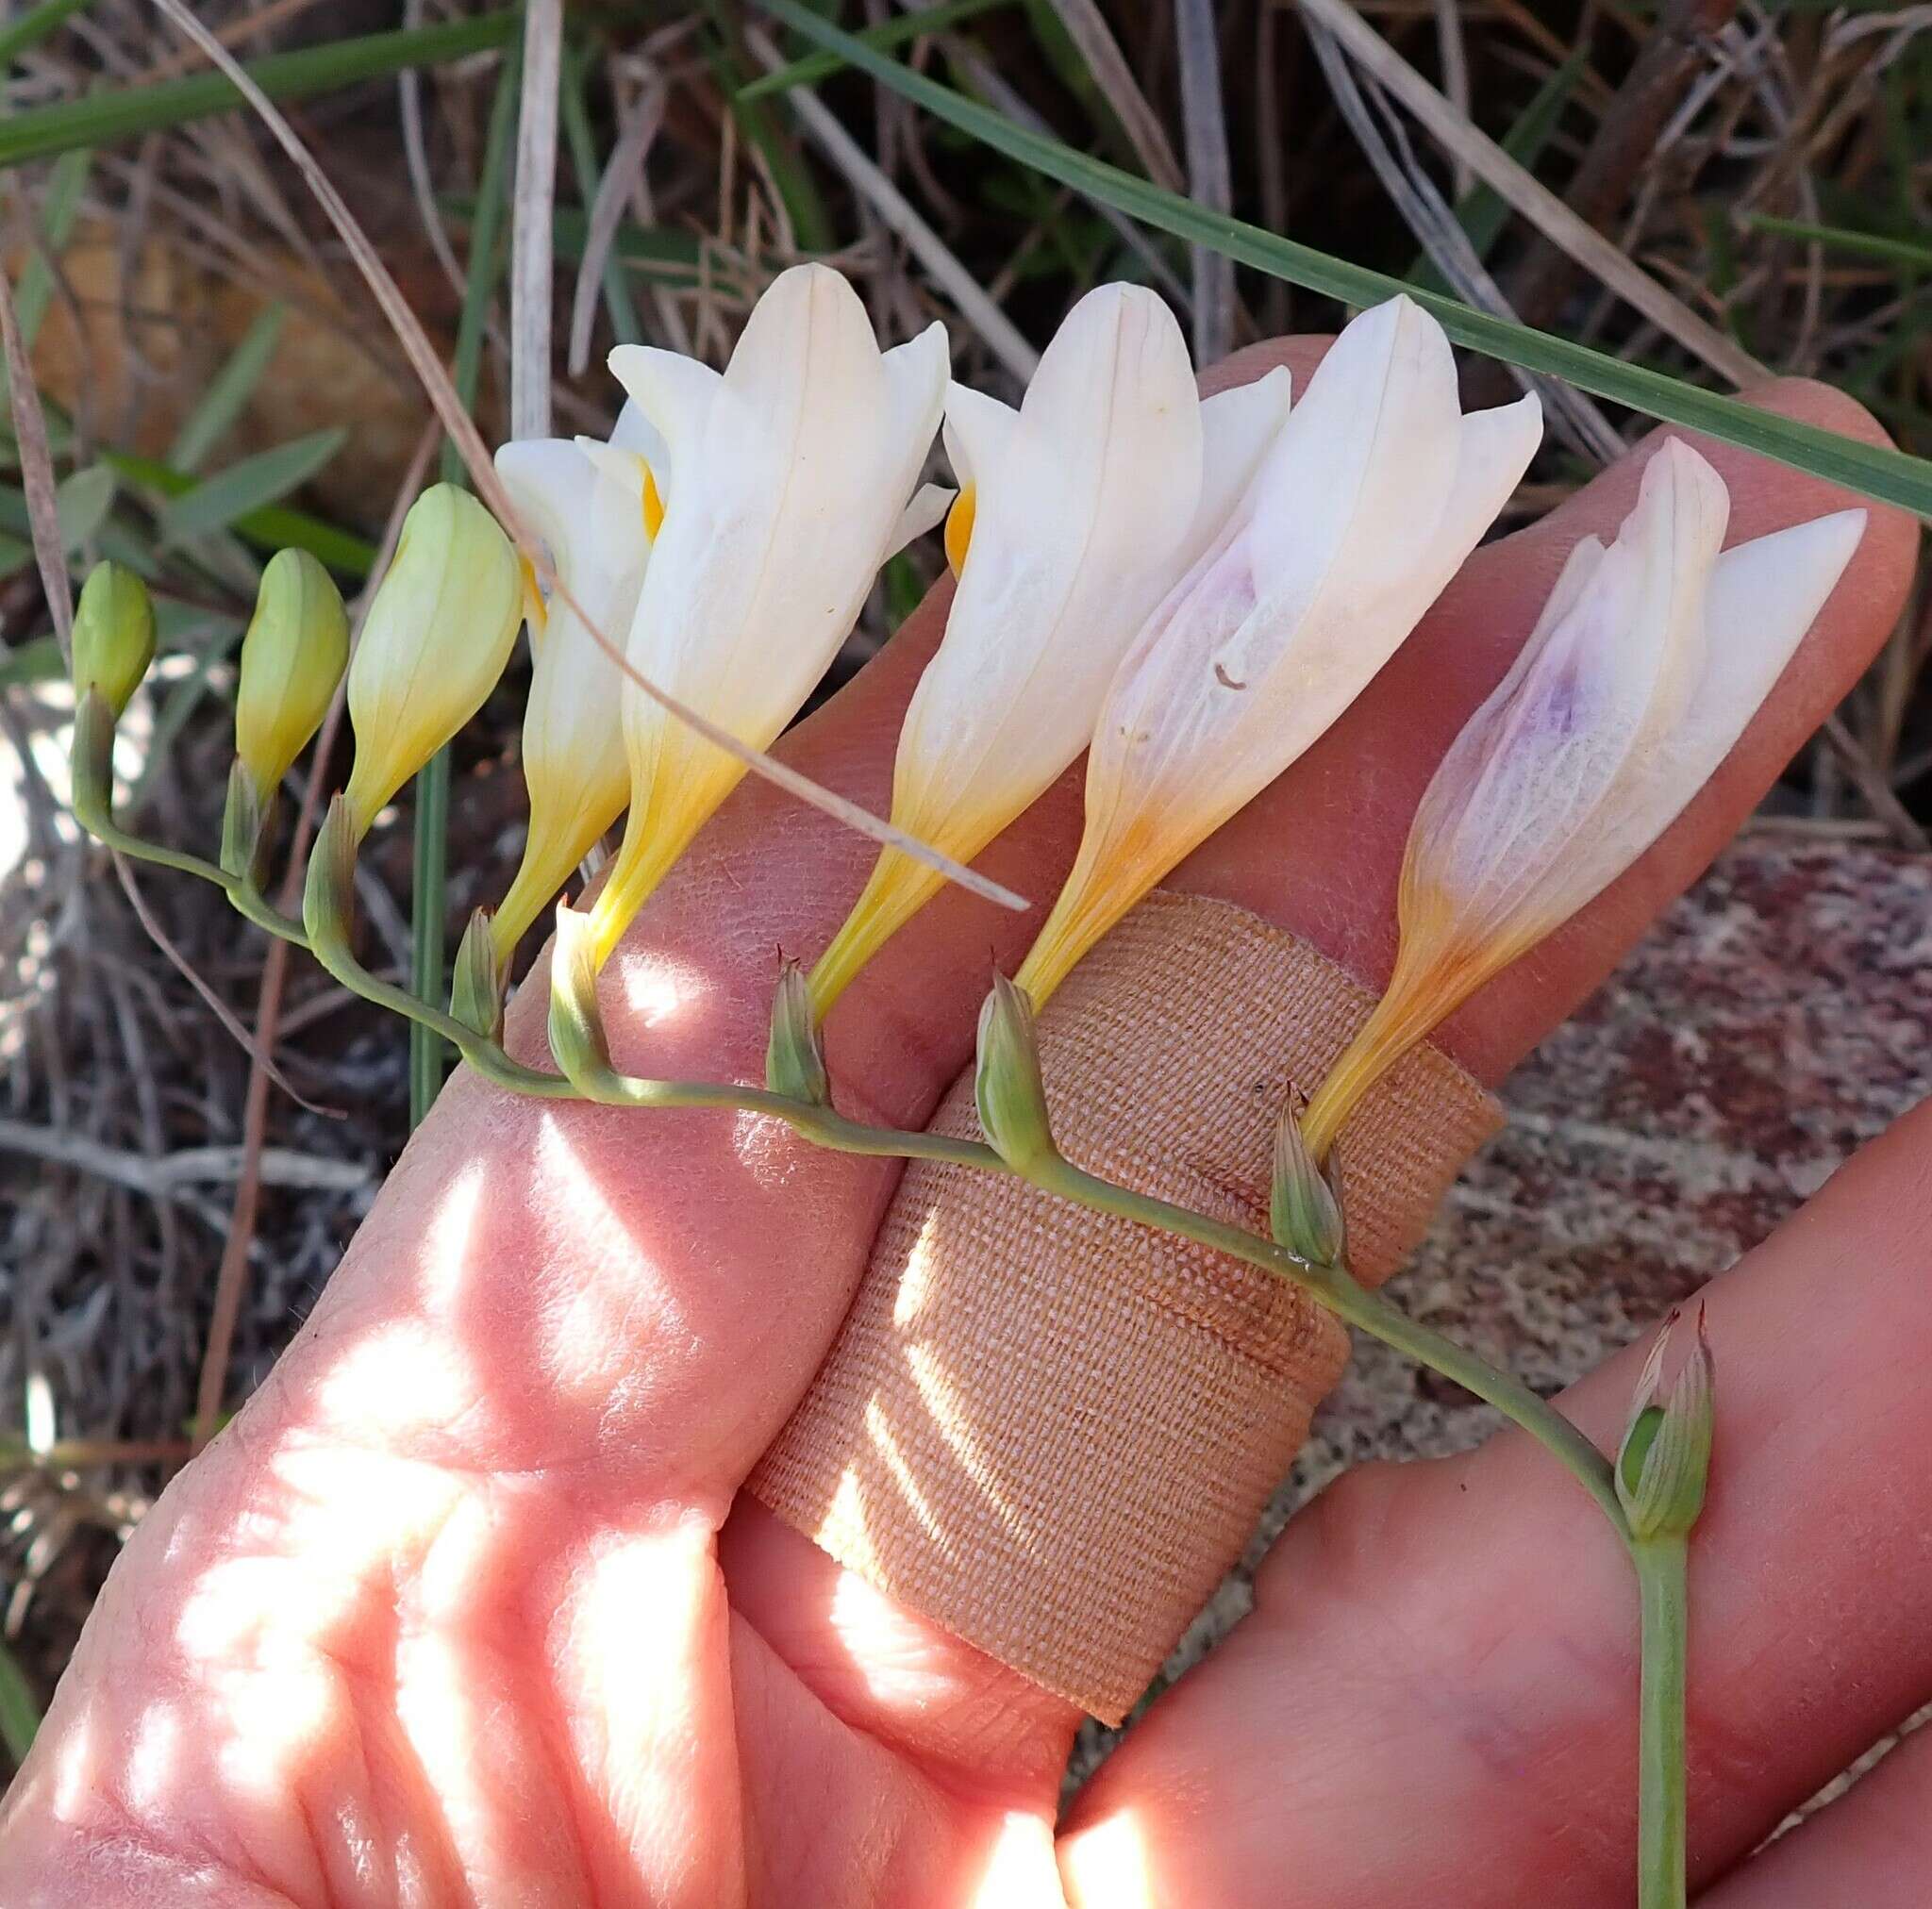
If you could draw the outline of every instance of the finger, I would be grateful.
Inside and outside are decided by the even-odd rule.
[[[1922,1728],[1887,1756],[1844,1795],[1770,1845],[1740,1870],[1698,1900],[1703,1909],[1816,1909],[1819,1904],[1854,1901],[1863,1909],[1922,1909],[1932,1871],[1932,1733]]]
[[[1257,1579],[1255,1610],[1209,1660],[1168,1693],[1076,1803],[1062,1861],[1079,1901],[1294,1904],[1623,1904],[1632,1894],[1636,1790],[1636,1595],[1627,1559],[1596,1507],[1539,1449],[1512,1434],[1466,1459],[1351,1472],[1293,1524]],[[1932,1414],[1923,1376],[1932,1341],[1923,1244],[1932,1219],[1932,1105],[1875,1141],[1768,1243],[1708,1288],[1708,1323],[1718,1367],[1713,1480],[1691,1548],[1690,1776],[1692,1874],[1708,1881],[1748,1852],[1786,1814],[1932,1694],[1932,1591],[1923,1567],[1932,1481],[1923,1462]],[[1618,1436],[1643,1352],[1637,1347],[1563,1396],[1562,1408],[1605,1446]],[[1105,1867],[1128,1843],[1141,1851],[1139,1893],[1124,1894]]]

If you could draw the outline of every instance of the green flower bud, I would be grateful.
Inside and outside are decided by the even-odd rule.
[[[503,971],[496,961],[492,934],[492,916],[489,908],[475,908],[458,947],[454,965],[450,1013],[455,1019],[491,1041],[497,1039],[502,1021],[503,996]]]
[[[445,482],[425,491],[408,511],[394,560],[375,595],[348,675],[348,704],[357,751],[345,795],[360,838],[386,803],[475,715],[505,670],[525,610],[523,573],[515,550],[486,508],[470,493]]]
[[[548,1026],[551,1052],[566,1077],[575,1084],[612,1072],[597,996],[597,966],[591,915],[559,904],[556,913],[556,937],[552,947]]]
[[[1010,1167],[1022,1173],[1057,1156],[1041,1071],[1032,1004],[1027,992],[997,972],[979,1017],[974,1092],[981,1128],[989,1143]]]
[[[349,629],[342,599],[324,566],[307,551],[291,548],[277,552],[263,571],[255,611],[242,645],[236,706],[236,748],[264,805],[274,794],[295,759],[319,728],[347,664]]]
[[[111,560],[103,560],[91,571],[80,594],[72,630],[73,679],[77,697],[97,689],[117,721],[152,663],[156,647],[155,612],[147,586],[136,573]]]
[[[830,1104],[829,1084],[811,999],[804,973],[797,961],[784,961],[774,1000],[767,1053],[766,1083],[771,1091],[821,1106]]]
[[[1662,1372],[1667,1348],[1682,1314],[1672,1312],[1653,1347],[1634,1397],[1631,1416],[1615,1465],[1616,1490],[1637,1540],[1685,1536],[1693,1527],[1704,1503],[1712,1439],[1714,1368],[1701,1306],[1693,1345],[1667,1396],[1662,1396]]]
[[[1271,1196],[1271,1230],[1276,1242],[1315,1266],[1335,1267],[1342,1262],[1346,1246],[1345,1224],[1335,1159],[1331,1154],[1326,1172],[1317,1165],[1304,1136],[1301,1119],[1307,1103],[1298,1091],[1292,1091],[1277,1126]]]

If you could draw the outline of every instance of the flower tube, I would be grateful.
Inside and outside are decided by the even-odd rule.
[[[1018,410],[956,384],[948,396],[945,441],[960,488],[946,535],[958,583],[943,639],[913,694],[899,738],[891,816],[897,826],[960,861],[969,861],[1047,788],[1088,745],[1107,683],[1146,615],[1207,547],[1241,494],[1289,409],[1287,371],[1200,402],[1181,330],[1159,297],[1141,288],[1109,285],[1081,299],[1052,340]],[[810,975],[813,1007],[821,1017],[881,945],[934,894],[944,878],[924,863],[887,847],[854,909]]]
[[[908,497],[939,421],[948,371],[944,330],[936,324],[911,342],[881,354],[857,293],[830,269],[809,264],[782,273],[757,304],[724,374],[670,352],[628,345],[612,352],[611,368],[668,447],[664,514],[628,635],[625,656],[641,675],[762,751],[795,715],[849,633],[876,570],[906,532]],[[625,684],[622,712],[630,770],[630,820],[608,883],[594,904],[591,932],[596,960],[605,960],[643,902],[745,771],[741,763],[684,726],[634,684]]]
[[[347,703],[357,747],[344,800],[354,838],[358,842],[393,794],[473,716],[504,672],[521,618],[525,591],[516,552],[489,511],[470,493],[445,482],[430,488],[409,507],[394,558],[375,597],[347,672]]]
[[[1839,512],[1721,552],[1730,506],[1724,480],[1692,448],[1672,439],[1646,464],[1639,501],[1609,547],[1590,537],[1575,545],[1514,666],[1454,741],[1423,796],[1407,840],[1398,896],[1400,944],[1391,981],[1373,1014],[1316,1095],[1304,1126],[1311,1148],[1323,1154],[1364,1093],[1467,997],[1593,899],[1654,843],[1719,767],[1770,692],[1841,575],[1863,533],[1863,510]]]
[[[1016,978],[1041,1004],[1088,949],[1169,870],[1291,764],[1342,712],[1405,639],[1509,496],[1539,442],[1541,414],[1534,398],[1464,417],[1448,342],[1435,320],[1403,297],[1361,314],[1339,336],[1263,460],[1245,499],[1211,547],[1141,629],[1106,694],[1092,742],[1086,783],[1086,828],[1072,874]]]
[[[630,443],[640,440],[635,418],[625,419],[608,446],[594,440],[528,440],[506,444],[496,453],[496,470],[520,515],[542,540],[563,589],[546,606],[535,590],[526,589],[525,615],[531,630],[533,667],[522,739],[522,761],[529,800],[529,822],[522,863],[491,924],[491,946],[499,968],[507,964],[519,940],[627,804],[630,775],[622,718],[624,674],[586,626],[586,616],[611,644],[623,645],[628,635],[662,510],[658,469]]]

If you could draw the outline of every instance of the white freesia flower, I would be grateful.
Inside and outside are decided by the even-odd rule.
[[[546,606],[532,589],[526,596],[534,662],[523,732],[522,761],[529,797],[529,823],[522,864],[491,923],[492,944],[499,966],[627,803],[630,772],[622,722],[623,672],[588,629],[584,617],[620,648],[628,635],[661,509],[657,471],[632,444],[649,442],[629,406],[610,446],[592,440],[535,440],[508,442],[496,452],[496,470],[520,515],[541,540],[563,589]]]
[[[1536,399],[1465,417],[1460,411],[1453,357],[1439,324],[1407,299],[1400,297],[1357,317],[1334,343],[1265,457],[1245,498],[1213,545],[1141,629],[1106,695],[1093,739],[1086,784],[1086,830],[1073,872],[1017,979],[1041,1004],[1088,949],[1170,869],[1292,763],[1336,720],[1391,656],[1466,557],[1522,476],[1541,435]]]
[[[1018,410],[956,384],[947,398],[946,446],[960,488],[946,538],[959,580],[942,641],[915,689],[898,741],[891,814],[896,825],[962,862],[972,860],[1088,747],[1106,685],[1144,618],[1214,538],[1288,413],[1289,374],[1279,369],[1257,382],[1200,402],[1183,335],[1166,305],[1145,289],[1110,285],[1081,299],[1050,343]],[[822,1015],[881,944],[932,896],[943,878],[924,863],[887,848],[852,913],[811,974],[814,1007]]]
[[[1324,1153],[1366,1089],[1463,1000],[1593,899],[1661,835],[1721,764],[1770,692],[1844,571],[1863,533],[1863,510],[1841,511],[1740,545],[1721,555],[1730,501],[1718,473],[1685,442],[1669,440],[1646,464],[1639,501],[1608,548],[1591,537],[1575,545],[1517,662],[1449,748],[1422,800],[1408,838],[1399,893],[1400,952],[1387,993],[1317,1096],[1305,1125],[1311,1147]]]
[[[358,840],[392,796],[475,712],[504,672],[522,615],[525,589],[516,552],[489,511],[470,493],[445,482],[427,489],[407,513],[394,559],[375,593],[347,672],[347,704],[357,748],[344,801]]]
[[[877,568],[908,532],[932,522],[930,493],[908,501],[940,417],[947,374],[946,334],[937,323],[913,341],[881,354],[858,297],[835,271],[810,264],[782,273],[754,308],[724,374],[666,351],[627,345],[613,352],[610,366],[665,445],[669,482],[660,485],[664,516],[628,635],[625,656],[639,672],[758,750],[768,747],[795,714],[850,631]],[[630,768],[630,814],[622,851],[593,910],[594,950],[606,959],[638,908],[744,772],[741,764],[679,722],[632,683],[625,684],[622,707]]]

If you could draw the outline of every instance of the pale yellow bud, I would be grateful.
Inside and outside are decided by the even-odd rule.
[[[348,660],[348,622],[341,597],[323,565],[308,552],[291,548],[276,553],[263,572],[255,612],[242,644],[236,707],[236,749],[259,798],[270,798],[322,722]]]
[[[117,721],[149,667],[156,650],[155,610],[146,585],[135,572],[110,560],[97,563],[83,585],[72,630],[73,678],[77,697],[98,689]]]
[[[375,595],[348,674],[348,706],[358,747],[345,798],[357,835],[365,834],[380,809],[478,709],[505,669],[524,610],[523,575],[514,548],[478,500],[453,485],[439,484],[424,493],[408,513],[396,556]]]

